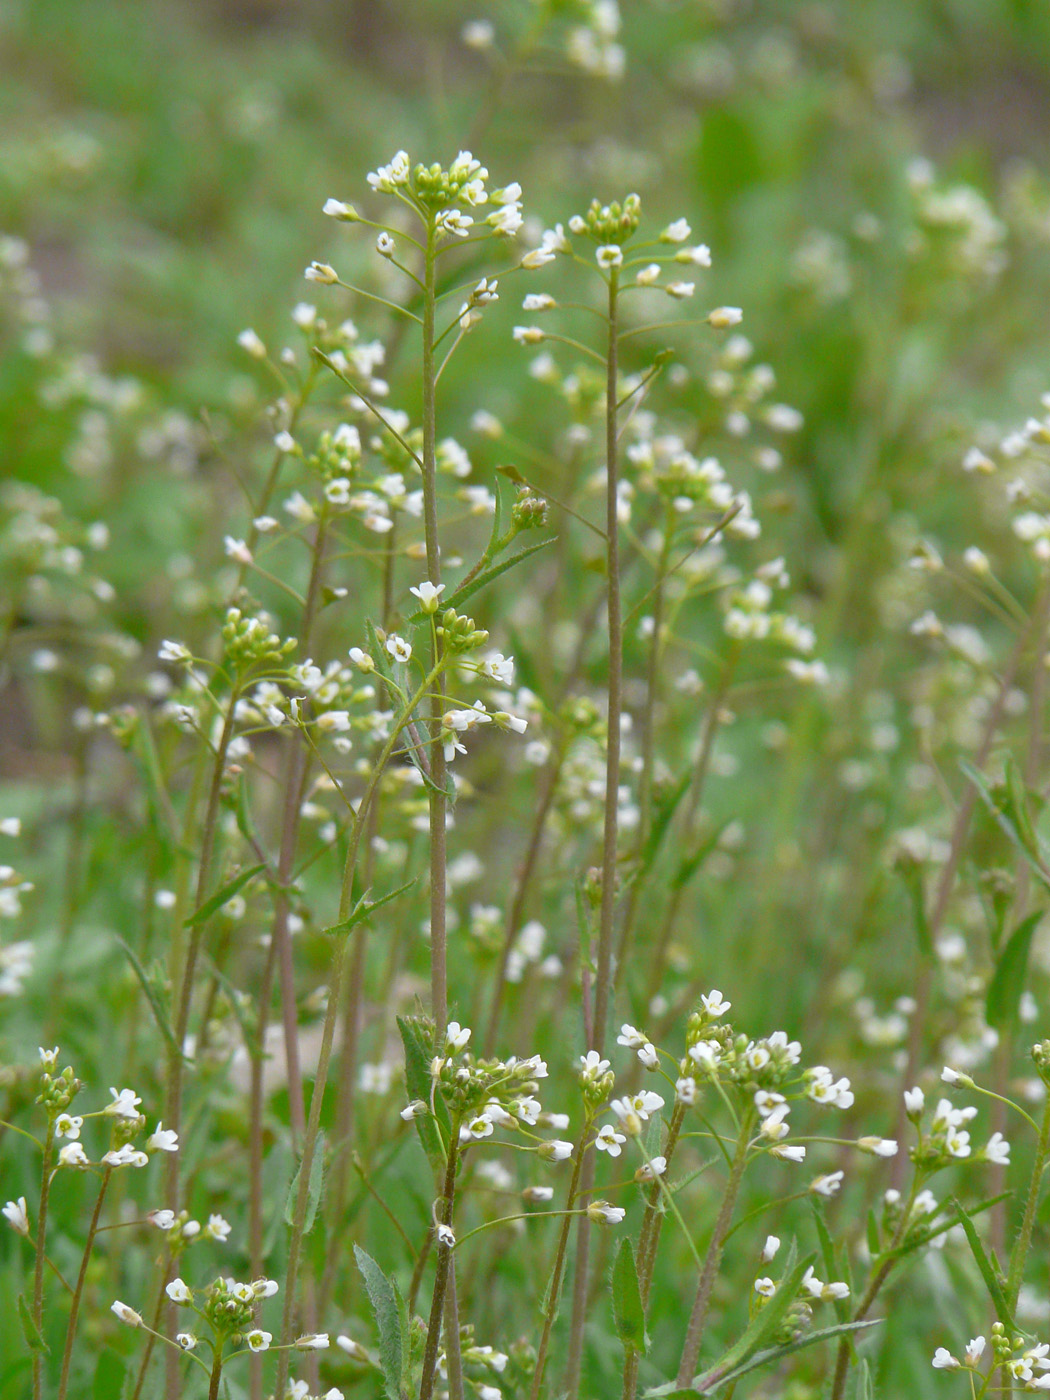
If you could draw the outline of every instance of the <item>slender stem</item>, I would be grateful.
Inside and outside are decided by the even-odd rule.
[[[50,1118],[44,1143],[36,1240],[36,1253],[34,1275],[32,1319],[39,1334],[42,1330],[46,1230],[54,1145],[54,1122]],[[42,1400],[42,1370],[43,1356],[41,1351],[33,1349],[33,1400]]]
[[[310,1176],[320,1128],[321,1113],[339,1009],[343,999],[349,938],[343,935],[339,939],[333,963],[318,1060],[299,1168],[299,1181],[289,1239],[282,1331],[285,1346],[290,1340],[295,1313],[299,1267],[308,1201]],[[427,675],[416,692],[409,698],[379,755],[353,820],[341,888],[338,922],[346,921],[351,909],[354,877],[363,834],[366,829],[369,812],[388,762],[411,716],[439,676],[436,669]],[[289,1354],[286,1348],[278,1351],[278,1364],[275,1394],[283,1395],[288,1376]]]
[[[609,666],[607,690],[607,732],[601,898],[590,1048],[603,1052],[611,991],[616,890],[621,737],[623,651],[618,511],[619,457],[617,426],[618,333],[617,308],[618,270],[610,270],[608,293],[608,340],[606,360],[606,525],[607,617],[609,640]],[[570,1400],[574,1400],[579,1391],[588,1290],[590,1217],[585,1214],[579,1218],[569,1348],[565,1384]],[[593,1184],[594,1162],[592,1154],[584,1167],[582,1189],[587,1192]]]
[[[548,1289],[547,1303],[530,1394],[530,1400],[539,1400],[554,1321],[557,1314],[573,1216],[571,1212],[578,1192],[585,1155],[584,1145],[590,1132],[590,1119],[588,1118],[575,1145],[573,1157],[574,1163],[573,1172],[566,1200],[566,1210],[559,1233],[552,1273]]]
[[[425,1349],[419,1395],[419,1400],[432,1400],[438,1350],[450,1271],[452,1247],[441,1239],[439,1234],[437,1241],[436,1274]],[[451,1226],[453,1215],[456,1170],[458,1159],[458,1123],[454,1122],[451,1131],[442,1195],[439,1204],[439,1224]]]
[[[719,1213],[701,1272],[696,1295],[687,1327],[682,1357],[677,1376],[677,1384],[683,1388],[689,1385],[695,1374],[713,1288],[747,1159],[753,1116],[750,1112],[745,1116],[738,1139],[737,1146]]]
[[[103,1204],[112,1173],[112,1168],[107,1167],[103,1174],[90,1223],[72,1301],[62,1362],[57,1400],[64,1400],[67,1390],[79,1312],[89,1263]]]
[[[431,1012],[435,1025],[436,1044],[443,1041],[447,1020],[446,845],[447,799],[445,795],[446,766],[443,747],[438,742],[432,750],[431,767],[432,785],[429,790],[430,887]],[[424,524],[428,579],[436,586],[440,584],[440,551],[438,535],[436,445],[436,381],[434,348],[436,291],[435,230],[431,219],[427,228],[422,334],[422,401]],[[432,719],[436,735],[443,711],[444,685],[438,684],[432,696]],[[439,664],[440,648],[435,632],[434,668]]]
[[[1022,1223],[1011,1254],[1006,1289],[1006,1297],[1012,1313],[1015,1309],[1023,1277],[1025,1261],[1030,1247],[1037,1204],[1042,1180],[1050,1153],[1050,1094],[1047,1094]]]
[[[214,1359],[210,1377],[208,1400],[218,1400],[223,1358],[221,1344],[216,1341],[214,1352]]]

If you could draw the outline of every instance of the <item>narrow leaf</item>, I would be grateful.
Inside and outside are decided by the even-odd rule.
[[[113,935],[127,958],[143,990],[157,1025],[167,1043],[174,1053],[185,1061],[186,1057],[178,1043],[170,1020],[169,1011],[158,989],[146,971],[134,950],[118,935]]]
[[[1030,866],[1043,885],[1050,889],[1050,877],[1039,855],[1027,846],[1025,840],[1011,816],[1000,806],[984,776],[970,763],[960,760],[960,768],[976,789],[990,815],[1022,857]]]
[[[695,1390],[691,1393],[711,1394],[723,1386],[737,1381],[744,1375],[763,1366],[772,1365],[793,1353],[818,1343],[844,1336],[848,1336],[881,1324],[882,1319],[866,1319],[860,1321],[834,1325],[808,1333],[782,1346],[769,1348],[751,1355],[747,1361],[729,1371],[715,1375],[710,1371],[706,1377],[699,1377],[694,1381]]]
[[[46,1355],[50,1354],[49,1349],[34,1321],[31,1312],[24,1295],[20,1293],[17,1298],[17,1307],[24,1337],[29,1349]]]
[[[1002,1284],[986,1253],[970,1216],[956,1198],[951,1197],[947,1203],[950,1208],[954,1209],[967,1237],[973,1255],[995,1308],[999,1321],[1012,1332],[1016,1329]]]
[[[1001,1031],[1018,1024],[1020,1003],[1026,980],[1029,952],[1033,935],[1045,911],[1039,910],[1025,918],[1012,933],[1004,946],[988,988],[986,1000],[986,1020],[989,1025]]]
[[[907,855],[902,855],[895,864],[895,868],[900,875],[910,897],[912,907],[916,941],[922,956],[928,958],[933,956],[933,950],[926,910],[926,894],[922,866],[920,862]]]
[[[369,891],[360,897],[347,919],[325,928],[322,932],[332,935],[348,933],[359,923],[363,922],[379,909],[397,898],[417,883],[417,877],[370,903],[368,897]]]
[[[644,1311],[640,1291],[632,1242],[628,1237],[622,1237],[613,1264],[611,1283],[611,1292],[615,1330],[619,1339],[627,1349],[634,1349],[644,1352],[647,1348]]]
[[[266,869],[265,864],[260,863],[241,872],[224,885],[183,922],[187,926],[198,926],[206,921],[254,877]]]
[[[318,1134],[311,1164],[307,1193],[307,1205],[304,1223],[304,1233],[309,1233],[314,1223],[323,1190],[324,1135],[323,1131]],[[289,1187],[286,1201],[285,1222],[289,1227],[293,1225],[302,1169],[301,1159]]]
[[[402,1329],[399,1305],[400,1297],[395,1285],[386,1276],[372,1257],[355,1244],[354,1249],[356,1262],[363,1279],[376,1320],[379,1337],[380,1357],[388,1400],[402,1400],[403,1391],[402,1384],[405,1357],[402,1342]]]
[[[724,1354],[707,1375],[720,1378],[726,1372],[739,1365],[775,1333],[797,1297],[803,1275],[816,1259],[816,1253],[812,1252],[798,1262],[794,1263],[795,1247],[793,1243],[787,1259],[785,1274],[778,1284],[775,1293],[755,1316],[743,1334]],[[693,1382],[699,1388],[700,1380]]]
[[[457,609],[477,592],[505,572],[535,553],[550,546],[554,541],[554,535],[522,548],[514,554],[482,571],[469,582],[456,591],[449,600],[447,606]]]
[[[418,1018],[398,1017],[397,1021],[405,1052],[406,1085],[410,1100],[420,1100],[429,1104],[433,1093],[434,1112],[443,1129],[447,1140],[451,1129],[449,1116],[440,1091],[433,1087],[430,1071],[432,1052],[430,1038]],[[441,1137],[433,1118],[423,1115],[413,1120],[424,1150],[434,1169],[439,1170],[444,1167],[445,1155]]]

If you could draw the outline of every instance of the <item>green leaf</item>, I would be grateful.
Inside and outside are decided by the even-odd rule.
[[[311,1164],[307,1192],[307,1205],[303,1230],[304,1234],[309,1233],[314,1223],[323,1191],[323,1172],[325,1137],[323,1131],[318,1134]],[[302,1169],[302,1158],[294,1174],[287,1193],[285,1212],[285,1222],[289,1227],[293,1225]],[[322,1091],[318,1085],[314,1092]]]
[[[902,1258],[927,1244],[953,1227],[954,1221],[943,1221],[927,1230],[910,1235],[906,1243],[897,1247],[887,1258]],[[971,1221],[978,1215],[986,1212],[1001,1202],[1010,1198],[1013,1192],[1005,1191],[995,1196],[988,1198],[970,1209],[969,1214]]]
[[[967,1237],[973,1255],[995,1308],[999,1320],[1012,1333],[1016,1328],[1001,1282],[986,1253],[970,1216],[955,1197],[950,1197],[946,1205],[955,1211]]]
[[[381,1363],[388,1400],[401,1400],[405,1392],[403,1385],[404,1368],[407,1361],[402,1320],[403,1301],[395,1283],[389,1280],[372,1257],[355,1244],[354,1253],[358,1268],[362,1276],[377,1323]]]
[[[672,889],[677,890],[685,886],[696,872],[706,857],[716,846],[726,824],[723,824],[711,833],[697,848],[691,855],[682,860],[678,870],[671,880]]]
[[[1003,948],[987,991],[985,1016],[988,1024],[1000,1031],[1017,1026],[1019,1019],[1019,1007],[1026,980],[1029,951],[1033,935],[1045,911],[1039,910],[1025,918],[1010,935]]]
[[[185,1062],[186,1058],[178,1044],[170,1019],[168,1008],[158,986],[146,971],[134,950],[118,935],[113,935],[131,965],[147,999],[157,1025],[167,1043],[174,1053]]]
[[[867,1216],[867,1242],[869,1254],[874,1259],[880,1252],[880,1233],[877,1219],[873,1210],[869,1209]]]
[[[254,877],[266,869],[265,864],[261,863],[241,872],[225,884],[184,921],[184,925],[192,927],[204,923],[220,908]]]
[[[788,1355],[813,1345],[839,1337],[849,1337],[858,1332],[880,1325],[882,1319],[867,1319],[855,1322],[840,1323],[805,1334],[792,1342],[753,1353],[747,1360],[732,1370],[717,1374],[708,1372],[706,1377],[698,1377],[694,1383],[696,1389],[691,1393],[710,1394],[727,1384],[734,1383],[747,1373],[764,1366],[776,1364]]]
[[[645,1352],[647,1348],[644,1310],[641,1297],[632,1242],[628,1237],[622,1237],[614,1261],[611,1280],[611,1291],[615,1331],[625,1348]]]
[[[502,574],[535,553],[550,546],[556,537],[552,536],[524,547],[514,554],[482,571],[452,595],[445,606],[457,609],[482,588]]]
[[[933,950],[926,910],[926,895],[921,862],[905,855],[896,860],[895,868],[902,878],[911,900],[916,939],[921,955],[927,958],[933,957]]]
[[[841,1280],[842,1270],[835,1246],[825,1220],[822,1203],[811,1197],[810,1203],[821,1248],[822,1263],[828,1280]],[[835,1299],[834,1309],[839,1322],[849,1321],[849,1302],[845,1299]]]
[[[964,760],[960,760],[960,768],[976,789],[981,800],[993,819],[1024,860],[1028,863],[1042,884],[1050,890],[1050,875],[1045,868],[1039,850],[1028,847],[1024,836],[1013,818],[996,799],[995,795],[983,775],[972,765]]]
[[[114,1351],[107,1348],[100,1353],[95,1370],[92,1386],[92,1400],[111,1400],[121,1394],[127,1370],[125,1360]]]
[[[796,1263],[796,1245],[792,1242],[785,1263],[785,1273],[777,1285],[776,1292],[754,1317],[745,1331],[706,1374],[708,1380],[718,1379],[742,1363],[776,1332],[787,1313],[796,1300],[803,1275],[813,1264],[817,1256],[812,1252]],[[693,1381],[698,1389],[705,1376]]]
[[[347,919],[325,928],[322,932],[332,935],[348,933],[358,924],[363,922],[379,909],[397,898],[417,883],[416,877],[389,893],[370,903],[367,897],[370,891],[366,891],[358,900]]]
[[[17,1298],[17,1307],[24,1337],[30,1350],[46,1355],[50,1354],[49,1348],[40,1333],[32,1317],[31,1312],[24,1295],[20,1293]]]
[[[430,1066],[433,1055],[430,1036],[419,1018],[398,1016],[397,1021],[405,1052],[406,1085],[410,1099],[431,1103],[432,1093],[434,1113],[444,1132],[445,1141],[449,1140],[451,1124],[447,1109],[440,1092],[432,1083]],[[423,1115],[413,1120],[424,1150],[435,1171],[443,1170],[445,1165],[445,1152],[441,1136],[433,1118]]]

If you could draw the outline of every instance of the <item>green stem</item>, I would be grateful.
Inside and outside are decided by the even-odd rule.
[[[66,1394],[80,1307],[89,1263],[103,1204],[113,1170],[107,1167],[103,1175],[90,1223],[72,1301],[62,1362],[57,1400],[63,1400]]]
[[[736,1150],[719,1213],[701,1272],[696,1295],[687,1327],[682,1357],[677,1376],[678,1386],[687,1387],[696,1373],[697,1365],[714,1283],[721,1260],[723,1248],[745,1168],[752,1127],[752,1113],[748,1113],[742,1123]]]
[[[452,1247],[442,1241],[439,1235],[437,1242],[436,1274],[423,1361],[419,1400],[432,1400],[439,1343],[445,1310],[446,1293],[449,1281]],[[456,1169],[458,1158],[458,1122],[454,1121],[452,1125],[442,1194],[439,1206],[439,1223],[450,1227],[453,1217]]]
[[[39,1202],[36,1241],[36,1253],[34,1275],[32,1318],[37,1332],[42,1333],[43,1298],[46,1228],[51,1178],[51,1169],[54,1147],[54,1121],[49,1119],[43,1153],[40,1198]],[[41,1400],[43,1353],[34,1349],[33,1356],[33,1400]]]
[[[1041,1182],[1050,1154],[1050,1093],[1046,1099],[1021,1228],[1011,1254],[1006,1289],[1006,1297],[1012,1314],[1016,1307],[1023,1276],[1025,1261],[1030,1247]]]
[[[218,1400],[223,1358],[221,1345],[216,1341],[214,1353],[214,1360],[210,1376],[208,1400]]]
[[[530,1400],[539,1400],[553,1326],[557,1314],[573,1216],[571,1212],[579,1188],[586,1144],[592,1120],[588,1117],[575,1145],[573,1157],[574,1163],[573,1172],[566,1200],[566,1212],[559,1234],[551,1277],[548,1287],[547,1303],[530,1394]]]

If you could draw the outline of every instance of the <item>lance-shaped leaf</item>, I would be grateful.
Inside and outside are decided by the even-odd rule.
[[[611,1293],[615,1328],[618,1337],[626,1349],[646,1352],[647,1340],[645,1329],[645,1319],[632,1242],[625,1236],[620,1242],[614,1261],[611,1279]]]
[[[1045,911],[1039,910],[1025,918],[1011,934],[1001,952],[988,988],[986,1000],[986,1020],[989,1025],[1001,1031],[1016,1026],[1019,1020],[1019,1007],[1026,980],[1029,952],[1033,934]]]
[[[970,1247],[996,1311],[998,1319],[1011,1332],[1017,1330],[1001,1281],[986,1252],[969,1215],[955,1197],[951,1197],[947,1204],[954,1209],[966,1235]]]
[[[449,1141],[451,1126],[448,1111],[440,1092],[433,1084],[430,1069],[433,1052],[430,1038],[419,1019],[412,1017],[398,1017],[397,1021],[405,1052],[406,1085],[410,1100],[419,1100],[430,1105],[433,1098],[434,1114],[443,1131],[445,1141]],[[444,1170],[445,1154],[441,1136],[433,1118],[423,1115],[413,1120],[425,1152],[435,1170]]]
[[[213,895],[203,903],[184,922],[186,926],[196,926],[205,922],[236,894],[254,877],[266,869],[266,865],[261,863],[240,872],[225,884]]]
[[[303,1233],[309,1233],[314,1224],[323,1192],[325,1135],[323,1131],[318,1133],[309,1172]],[[294,1226],[295,1212],[303,1165],[303,1158],[299,1163],[289,1186],[285,1210],[285,1223],[290,1227]]]
[[[368,897],[370,890],[360,897],[346,919],[325,928],[324,933],[333,935],[348,933],[358,924],[366,920],[379,909],[396,899],[417,883],[417,878],[414,878],[393,891],[373,901],[369,901]]]
[[[373,1258],[355,1244],[354,1248],[355,1258],[366,1288],[376,1321],[379,1337],[380,1358],[388,1400],[402,1400],[407,1392],[404,1383],[406,1366],[409,1358],[409,1349],[407,1331],[407,1313],[396,1284],[385,1275]]]

